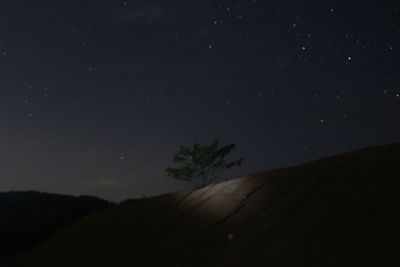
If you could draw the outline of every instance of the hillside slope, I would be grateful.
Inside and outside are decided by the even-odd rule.
[[[95,197],[84,196],[76,197],[63,195],[43,193],[32,191],[23,191],[19,192],[0,192],[0,260],[4,260],[4,257],[15,255],[41,242],[64,227],[94,212],[96,212],[111,206],[109,202]]]
[[[365,149],[312,162],[299,166],[255,174],[209,186],[199,190],[174,193],[137,201],[101,212],[89,217],[70,227],[29,252],[19,261],[21,266],[200,266],[400,266],[400,171],[400,143]]]

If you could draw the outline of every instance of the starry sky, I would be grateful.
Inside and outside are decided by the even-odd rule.
[[[247,160],[242,166],[225,173],[226,178],[287,166],[363,147],[400,141],[400,1],[379,1],[217,0],[47,0],[29,1],[3,1],[0,12],[0,191],[28,189],[76,195],[93,195],[112,200],[147,196],[189,188],[187,184],[168,178],[165,171],[181,144],[190,145],[195,142],[210,143],[217,138],[224,144],[235,143],[237,147],[229,159],[243,157]]]

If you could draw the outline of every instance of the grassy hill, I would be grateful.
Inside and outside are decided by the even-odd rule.
[[[237,179],[208,186],[199,190],[180,192],[135,201],[94,214],[67,228],[44,243],[25,254],[20,260],[18,266],[84,266],[88,267],[123,266],[400,266],[400,171],[400,143],[365,149],[315,161],[299,166],[248,175]]]

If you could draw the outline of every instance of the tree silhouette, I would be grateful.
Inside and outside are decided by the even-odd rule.
[[[228,162],[223,158],[227,155],[236,147],[235,144],[230,144],[219,148],[220,140],[217,139],[209,146],[198,143],[195,143],[192,148],[182,145],[178,153],[173,157],[174,164],[180,164],[181,166],[177,168],[168,167],[166,171],[169,176],[176,179],[191,182],[198,188],[215,182],[221,171],[232,168],[232,167],[241,165],[244,160],[242,158],[236,161]]]

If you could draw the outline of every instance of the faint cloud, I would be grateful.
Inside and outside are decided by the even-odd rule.
[[[93,184],[97,186],[108,187],[114,187],[123,186],[124,184],[120,181],[115,179],[109,178],[105,178],[97,180],[90,182]]]

